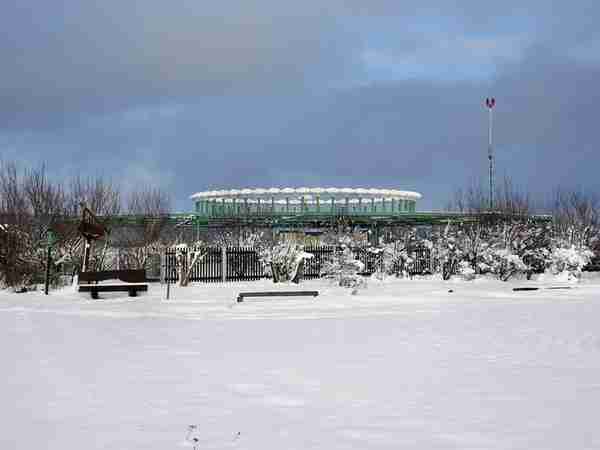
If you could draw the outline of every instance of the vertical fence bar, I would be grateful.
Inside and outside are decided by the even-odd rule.
[[[221,261],[222,265],[221,268],[222,274],[221,272],[222,277],[221,281],[225,282],[226,280],[227,282],[227,249],[224,245],[221,250]]]

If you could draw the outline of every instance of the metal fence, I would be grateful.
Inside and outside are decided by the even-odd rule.
[[[270,277],[270,273],[264,266],[256,249],[244,247],[203,247],[190,249],[191,254],[189,260],[192,261],[197,253],[206,254],[193,267],[189,277],[189,282],[210,282],[243,281],[257,280]],[[313,258],[304,260],[303,278],[308,279],[320,278],[325,264],[342,248],[334,246],[308,246],[303,251],[313,254]],[[367,276],[374,273],[382,266],[383,256],[381,252],[374,251],[370,248],[357,247],[352,249],[354,258],[364,264],[364,270],[359,274]],[[176,251],[170,250],[164,254],[162,273],[161,279],[171,282],[178,281],[180,269],[187,273],[187,251],[182,252],[183,256],[182,261],[183,267],[179,268],[177,264]],[[432,269],[431,252],[426,246],[415,249],[413,261],[405,270],[412,275],[430,273]]]

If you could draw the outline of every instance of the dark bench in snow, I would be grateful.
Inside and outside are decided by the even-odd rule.
[[[513,288],[513,291],[535,291],[541,289],[540,287],[517,287]],[[558,286],[554,287],[545,287],[544,289],[554,290],[565,289],[571,289],[571,287],[569,286]]]
[[[78,278],[78,283],[86,282],[88,283],[101,281],[118,279],[124,282],[133,283],[142,283],[146,281],[146,274],[144,268],[139,270],[125,270],[103,271],[80,272]]]
[[[78,290],[81,292],[90,292],[93,299],[98,299],[98,292],[128,292],[130,297],[136,297],[138,291],[148,291],[148,284],[139,283],[141,284],[133,283],[124,283],[122,284],[98,284],[80,285]]]
[[[145,270],[123,270],[119,271],[109,271],[87,272],[80,272],[78,280],[78,292],[90,292],[93,299],[98,299],[98,292],[128,292],[131,297],[137,296],[137,291],[148,291],[148,284],[145,283],[146,279]],[[116,278],[124,283],[112,284],[96,284],[100,281],[115,280]],[[83,283],[91,283],[89,284],[81,284]]]
[[[265,297],[298,296],[311,296],[315,297],[319,295],[318,291],[269,291],[267,292],[244,292],[239,294],[237,298],[237,302],[243,302],[243,297]]]

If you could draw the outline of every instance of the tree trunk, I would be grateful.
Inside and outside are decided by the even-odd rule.
[[[293,279],[292,280],[295,284],[299,284],[303,277],[304,271],[304,259],[302,259],[299,263],[298,267],[297,268],[296,273]]]

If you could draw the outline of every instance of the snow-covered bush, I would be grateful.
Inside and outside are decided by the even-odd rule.
[[[547,247],[540,247],[536,248],[529,249],[523,252],[521,258],[526,265],[527,266],[526,271],[527,279],[531,279],[531,276],[535,273],[543,273],[547,268],[550,264],[551,249]]]
[[[556,275],[567,272],[570,279],[576,279],[580,278],[583,267],[589,263],[594,255],[593,252],[586,247],[575,247],[573,244],[570,248],[560,247],[553,249],[550,255],[550,271]]]
[[[488,225],[481,236],[482,241],[479,246],[478,256],[475,261],[475,270],[480,274],[490,273],[496,275],[500,280],[505,281],[518,274],[526,274],[529,279],[532,273],[542,273],[548,264],[549,247],[550,243],[548,226],[537,226],[534,222],[512,221],[506,221],[501,223]]]
[[[47,253],[47,241],[39,238],[34,239],[33,233],[20,230],[18,226],[4,225],[0,231],[0,287],[10,288],[15,292],[23,292],[34,289],[39,284],[43,284],[45,280]],[[51,266],[49,282],[51,286],[58,286],[60,279],[59,274]]]
[[[479,223],[469,224],[461,224],[455,231],[457,244],[459,245],[462,251],[462,261],[466,261],[471,269],[477,274],[487,273],[489,270],[488,266],[482,260],[482,255],[489,246],[486,237],[486,227]],[[461,267],[466,268],[466,265],[461,265]]]
[[[401,277],[412,276],[417,269],[417,265],[426,271],[429,271],[429,264],[416,264],[422,261],[418,259],[419,251],[431,252],[432,245],[430,241],[418,238],[416,228],[410,228],[400,232],[396,241],[380,245],[379,249],[371,249],[371,251],[381,255],[381,264],[376,273],[377,278],[381,278],[390,275]]]
[[[339,286],[353,289],[353,293],[356,293],[358,288],[366,287],[366,279],[362,276],[358,274],[364,270],[364,264],[355,258],[352,249],[346,245],[341,245],[331,258],[326,261],[322,269],[322,274],[325,278],[334,279]]]
[[[381,263],[374,275],[378,278],[382,279],[389,275],[400,277],[409,276],[409,269],[414,260],[413,255],[412,256],[402,242],[398,241],[392,243],[384,244],[380,249],[371,249],[370,251],[381,256]]]
[[[187,243],[180,243],[172,245],[171,248],[175,250],[176,262],[178,273],[179,283],[182,287],[187,286],[191,272],[195,264],[196,264],[203,258],[206,253],[203,248],[205,244],[201,241],[198,241],[189,246]]]
[[[504,248],[489,248],[482,254],[482,267],[484,266],[499,279],[503,281],[506,281],[515,275],[521,272],[525,272],[528,268],[526,264],[522,261],[521,257],[512,252],[510,249]]]
[[[464,261],[460,261],[458,265],[457,272],[463,279],[469,281],[475,279],[476,275],[475,271],[471,266],[471,265],[468,261],[462,260]]]
[[[441,273],[443,279],[448,280],[454,274],[458,274],[470,265],[468,263],[462,264],[464,255],[464,252],[461,246],[462,242],[459,238],[459,234],[451,228],[449,222],[442,232],[433,236],[434,240],[431,245],[432,253],[434,260],[434,268]]]
[[[313,255],[304,251],[301,245],[292,241],[287,241],[275,245],[271,248],[264,249],[259,255],[264,265],[270,267],[274,283],[292,281],[297,283],[302,279],[304,260],[313,258]]]
[[[515,254],[520,257],[522,261],[526,266],[524,270],[529,280],[533,273],[543,273],[549,264],[550,244],[550,228],[547,226],[541,226],[536,224],[531,221],[505,224],[502,230],[502,243],[505,248],[509,248]]]

